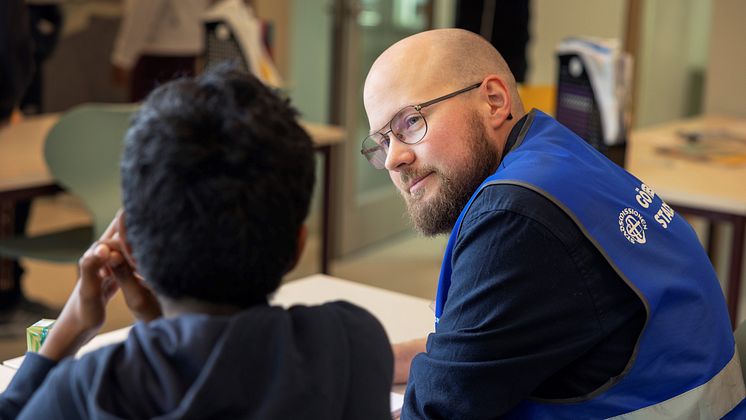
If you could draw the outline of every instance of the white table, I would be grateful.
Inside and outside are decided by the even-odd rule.
[[[430,307],[430,301],[407,295],[320,274],[310,276],[287,284],[280,288],[274,297],[273,303],[286,307],[296,304],[314,305],[334,300],[346,300],[364,308],[373,314],[383,325],[392,343],[423,337],[434,330],[434,314]]]
[[[410,296],[329,276],[319,274],[303,278],[283,285],[274,296],[271,303],[285,307],[297,304],[312,305],[337,300],[346,300],[364,308],[373,314],[382,323],[390,341],[394,343],[424,337],[434,330],[434,316],[428,300]],[[120,329],[98,335],[78,352],[78,356],[108,344],[119,342],[126,338],[130,327]],[[23,361],[23,356],[4,361],[0,369],[0,392],[4,389]],[[403,387],[398,387],[393,391],[402,393]],[[392,394],[392,399],[398,397]]]
[[[6,388],[14,375],[16,370],[6,366],[0,364],[0,392]]]
[[[685,159],[661,153],[660,149],[672,149],[686,141],[680,136],[681,132],[726,133],[731,137],[746,139],[746,119],[711,116],[704,116],[631,131],[626,156],[626,169],[649,185],[680,213],[697,215],[711,221],[724,221],[732,224],[734,229],[731,243],[729,272],[727,276],[728,305],[732,323],[737,319],[737,312],[743,266],[744,233],[746,219],[746,164],[725,165],[713,161]],[[713,254],[714,241],[711,236],[708,240],[708,251]],[[705,137],[702,142],[709,141]]]

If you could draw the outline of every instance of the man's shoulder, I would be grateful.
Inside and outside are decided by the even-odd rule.
[[[556,204],[547,197],[536,191],[521,185],[500,183],[485,186],[473,201],[464,218],[464,225],[476,223],[482,218],[498,215],[502,217],[516,217],[540,224],[551,231],[559,232],[563,236],[574,233],[578,228],[570,217]]]
[[[472,204],[472,208],[477,207],[486,209],[505,210],[518,210],[523,211],[524,207],[545,206],[553,204],[546,197],[533,190],[521,185],[506,183],[495,183],[484,186]]]

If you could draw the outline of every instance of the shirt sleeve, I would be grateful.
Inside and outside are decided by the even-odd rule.
[[[0,419],[9,419],[16,418],[20,412],[26,405],[45,379],[47,375],[57,364],[57,363],[36,353],[30,352],[25,355],[23,363],[11,381],[8,387],[0,396]]]
[[[494,418],[509,411],[550,376],[590,349],[599,338],[600,328],[593,302],[583,283],[581,271],[572,258],[575,245],[562,242],[546,225],[529,216],[508,210],[494,210],[466,215],[452,257],[453,275],[448,297],[436,332],[428,337],[427,351],[418,355],[412,362],[402,418]]]

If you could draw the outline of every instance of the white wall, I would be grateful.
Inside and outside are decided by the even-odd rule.
[[[301,113],[305,120],[324,123],[329,122],[330,94],[331,90],[332,30],[332,17],[329,12],[330,0],[291,0],[289,31],[290,46],[289,53],[288,89],[295,105]]]
[[[710,25],[710,1],[696,0],[657,0],[645,2],[643,13],[642,33],[637,76],[638,92],[635,115],[636,126],[640,127],[683,118],[699,110],[701,99],[701,78],[705,63],[707,42]]]
[[[746,117],[746,45],[746,1],[740,0],[713,0],[712,9],[712,27],[709,48],[709,58],[705,88],[704,112],[710,114],[723,114]]]
[[[602,1],[590,0],[533,0],[531,4],[530,31],[531,37],[528,50],[529,68],[527,76],[527,84],[544,85],[557,85],[557,61],[554,50],[558,43],[564,38],[572,36],[591,36],[623,40],[626,15],[626,0],[606,0]]]
[[[434,0],[434,13],[433,26],[436,28],[446,28],[454,26],[456,0]]]

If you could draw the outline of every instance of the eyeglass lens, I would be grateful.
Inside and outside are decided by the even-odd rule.
[[[399,111],[390,122],[390,131],[385,134],[379,133],[374,133],[368,136],[363,142],[362,153],[373,166],[378,169],[383,169],[391,140],[389,136],[394,136],[403,143],[408,144],[414,144],[420,141],[426,133],[427,129],[427,125],[424,116],[413,106],[409,106]]]

